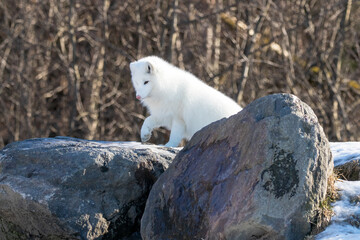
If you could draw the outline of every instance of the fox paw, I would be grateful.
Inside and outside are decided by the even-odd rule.
[[[141,136],[141,140],[142,142],[146,142],[151,138],[151,134],[145,134],[147,135],[143,135]]]
[[[142,129],[141,134],[141,141],[143,142],[147,142],[151,137],[151,132],[149,131],[144,130],[146,129]]]

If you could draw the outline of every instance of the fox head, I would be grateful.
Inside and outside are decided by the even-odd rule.
[[[153,88],[156,83],[155,72],[156,71],[153,65],[153,64],[148,61],[144,60],[141,59],[141,60],[130,63],[130,67],[132,80],[132,83],[136,92],[136,97],[137,99],[142,101],[147,98],[151,96],[151,92]]]

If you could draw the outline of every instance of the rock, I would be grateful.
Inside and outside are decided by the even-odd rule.
[[[24,198],[18,193],[14,192],[8,185],[0,185],[0,239],[33,239],[35,236],[39,238],[46,236],[46,239],[74,239],[63,227],[57,218],[53,216],[47,208],[41,204]]]
[[[151,190],[141,222],[141,235],[144,240],[154,239],[302,239],[310,232],[320,204],[325,199],[328,176],[332,173],[333,165],[329,144],[315,114],[310,107],[294,96],[286,94],[276,94],[256,100],[234,116],[213,123],[199,131],[176,157],[166,172],[162,174]]]
[[[137,239],[141,239],[139,234],[140,220],[150,188],[157,179],[164,171],[179,150],[136,143],[122,142],[108,142],[90,141],[62,137],[59,138],[33,139],[10,144],[0,151],[0,239]]]
[[[359,160],[353,160],[353,161],[342,164],[335,167],[334,170],[340,179],[342,179],[350,181],[356,181],[360,180],[360,164]]]

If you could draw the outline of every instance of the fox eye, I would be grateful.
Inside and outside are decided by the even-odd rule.
[[[145,85],[149,83],[149,81],[145,81],[144,84]]]

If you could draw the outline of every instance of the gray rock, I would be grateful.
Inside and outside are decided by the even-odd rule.
[[[48,209],[42,205],[36,202],[23,198],[20,194],[15,192],[7,185],[0,185],[0,239],[8,240],[15,239],[42,239],[40,238],[49,239],[75,239],[65,229],[56,217],[54,217]]]
[[[102,142],[60,137],[61,138],[33,139],[10,144],[0,151],[0,239],[71,239],[75,238],[88,239],[141,239],[139,234],[140,220],[150,188],[157,179],[164,171],[175,156],[178,150],[137,143],[121,142]]]
[[[162,174],[151,190],[141,222],[141,234],[144,240],[153,239],[281,239],[303,239],[310,231],[321,201],[325,199],[328,176],[332,173],[333,165],[329,144],[315,114],[310,107],[294,96],[286,94],[276,94],[256,100],[234,116],[216,122],[200,130],[177,156],[166,172]]]

